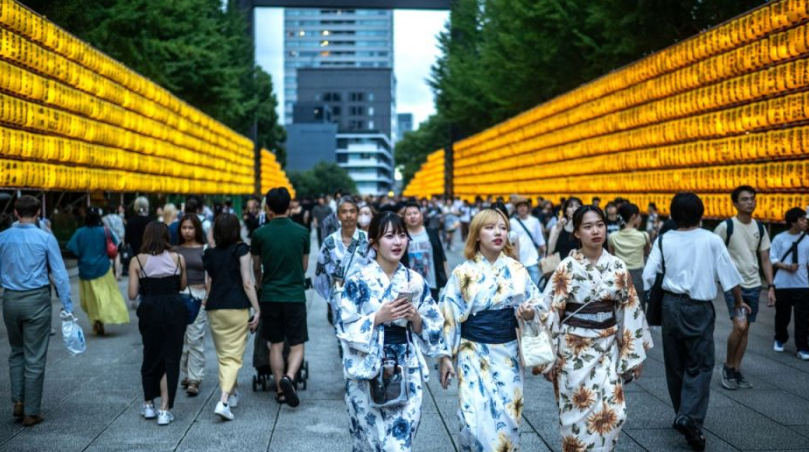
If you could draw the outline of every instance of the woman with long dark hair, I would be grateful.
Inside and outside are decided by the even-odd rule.
[[[82,309],[86,312],[93,327],[94,334],[100,336],[105,334],[104,324],[124,324],[129,323],[130,319],[126,305],[118,287],[107,251],[107,242],[108,238],[117,246],[118,242],[116,237],[111,230],[103,225],[100,209],[90,207],[85,217],[85,226],[78,229],[71,238],[67,246],[68,250],[78,257],[80,298]]]
[[[424,355],[435,356],[445,350],[441,332],[443,318],[423,278],[399,262],[406,253],[409,237],[403,219],[391,211],[375,215],[369,226],[369,244],[376,252],[376,259],[351,274],[338,298],[339,306],[336,327],[343,351],[343,371],[347,381],[345,398],[350,418],[350,430],[354,451],[374,450],[397,451],[410,450],[420,421],[424,382],[430,373]],[[393,393],[399,396],[390,398]]]
[[[516,330],[519,317],[528,322],[534,322],[539,318],[535,306],[540,302],[541,294],[530,278],[529,271],[519,262],[508,238],[510,223],[506,215],[496,208],[482,209],[472,220],[464,252],[467,260],[454,269],[440,301],[445,320],[443,335],[447,349],[440,361],[441,384],[446,389],[458,369],[459,415],[462,427],[459,436],[460,449],[464,451],[513,451],[520,449],[520,427],[524,402],[523,388],[524,370],[520,359]]]
[[[180,364],[188,314],[187,308],[179,294],[186,288],[185,258],[171,250],[169,230],[165,224],[154,221],[146,226],[140,251],[130,263],[128,295],[131,301],[140,295],[141,301],[136,311],[139,319],[139,328],[143,343],[143,362],[141,368],[144,401],[141,413],[145,419],[157,419],[158,425],[167,425],[175,419],[170,411],[173,407],[179,379]],[[154,400],[159,396],[161,401],[159,410],[155,410]]]
[[[559,411],[563,450],[614,450],[627,415],[623,384],[640,377],[647,350],[652,347],[652,339],[630,275],[625,263],[605,250],[603,245],[607,235],[605,214],[598,207],[587,205],[577,209],[572,216],[573,235],[582,245],[561,261],[546,288],[542,301],[543,319],[558,346],[556,364],[536,370],[547,374],[553,382]]]
[[[206,275],[203,263],[203,253],[205,249],[204,232],[202,225],[196,214],[186,214],[179,220],[179,245],[174,247],[173,251],[183,256],[186,264],[187,278],[187,293],[199,300],[205,299],[207,293],[206,288]],[[189,396],[195,396],[199,394],[199,388],[203,380],[205,367],[204,342],[205,331],[208,325],[206,310],[202,306],[194,322],[187,326],[186,331],[180,367],[181,373],[186,375],[181,384]]]

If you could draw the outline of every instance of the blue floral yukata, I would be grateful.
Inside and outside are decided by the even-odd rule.
[[[350,433],[352,437],[352,450],[356,452],[399,451],[410,451],[421,416],[423,390],[423,384],[428,378],[429,371],[424,355],[435,356],[446,351],[441,330],[444,320],[424,280],[420,275],[400,264],[390,279],[374,260],[351,274],[339,296],[338,338],[342,341],[344,374],[346,381],[346,402],[350,420]],[[422,333],[416,334],[409,328],[410,339],[408,344],[385,344],[385,325],[373,326],[375,315],[383,303],[393,302],[401,292],[414,292],[413,298],[422,319]],[[409,398],[405,404],[389,408],[370,407],[369,381],[379,374],[384,356],[395,356],[405,369],[409,383]],[[399,327],[407,327],[407,320],[399,320],[391,323]]]
[[[479,342],[462,337],[462,329],[473,326],[476,317],[482,318],[489,314],[500,314],[501,318],[513,317],[519,305],[527,301],[537,306],[541,299],[541,293],[531,280],[525,267],[518,261],[502,253],[493,265],[481,253],[461,264],[453,271],[441,300],[441,305],[445,319],[443,334],[452,357],[457,360],[456,370],[458,377],[460,431],[459,448],[463,451],[519,451],[519,433],[524,401],[523,390],[524,370],[520,360],[516,333],[505,343],[493,339],[491,343]],[[503,333],[504,328],[499,326],[490,330],[492,337],[498,332]],[[538,309],[532,322],[539,321]]]
[[[315,291],[331,305],[335,318],[339,318],[339,300],[335,300],[335,281],[344,280],[360,268],[368,264],[368,240],[365,232],[357,228],[348,247],[342,242],[341,229],[330,235],[323,241],[317,263],[314,284]]]

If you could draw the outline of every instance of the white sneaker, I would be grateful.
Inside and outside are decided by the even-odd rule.
[[[219,401],[215,408],[215,413],[221,417],[226,420],[233,420],[234,416],[231,411],[229,406],[224,404],[223,402]]]
[[[153,403],[144,403],[142,407],[141,414],[145,419],[153,419],[158,416]]]
[[[166,411],[160,410],[158,413],[158,417],[157,424],[162,426],[170,424],[174,419],[174,417],[172,413],[170,413],[167,409]]]
[[[238,404],[240,400],[240,394],[238,390],[234,390],[232,394],[228,397],[228,407],[233,408],[239,407],[238,406]]]
[[[805,361],[809,361],[809,351],[800,351],[797,353],[797,357],[802,360]]]
[[[774,341],[773,349],[775,352],[779,352],[779,353],[784,351],[784,343],[780,342],[776,340],[777,341]]]

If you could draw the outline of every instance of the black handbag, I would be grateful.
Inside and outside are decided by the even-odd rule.
[[[658,245],[660,250],[662,267],[662,272],[657,272],[654,283],[647,296],[647,303],[645,315],[649,326],[658,326],[662,325],[662,305],[664,293],[663,288],[663,281],[666,269],[665,268],[665,261],[663,253],[662,240],[662,235],[658,239]]]

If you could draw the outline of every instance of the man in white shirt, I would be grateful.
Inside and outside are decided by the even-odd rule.
[[[790,229],[774,237],[770,251],[770,259],[777,272],[774,277],[775,295],[775,325],[774,352],[784,352],[784,345],[788,339],[788,326],[790,322],[793,306],[795,311],[794,330],[798,358],[809,362],[809,340],[807,340],[807,330],[809,322],[809,277],[807,266],[809,262],[809,242],[806,238],[807,215],[804,210],[796,207],[786,211],[785,219]]]
[[[772,280],[772,268],[769,256],[770,240],[764,225],[752,217],[756,207],[756,193],[754,188],[749,186],[741,186],[733,190],[731,196],[737,215],[720,223],[714,231],[725,243],[735,266],[742,277],[741,289],[744,301],[751,309],[747,314],[745,323],[745,316],[740,315],[734,307],[733,295],[726,291],[725,298],[733,328],[727,340],[727,355],[722,374],[722,387],[731,390],[753,388],[751,384],[742,376],[740,366],[748,344],[749,327],[756,319],[762,286],[760,270],[763,270],[768,286],[768,302],[775,304],[775,295]]]
[[[510,219],[511,230],[517,233],[519,242],[519,260],[527,269],[534,284],[538,284],[540,276],[539,262],[540,256],[544,256],[545,252],[545,240],[542,232],[542,228],[537,218],[530,215],[530,203],[528,199],[520,196],[512,197],[512,201],[516,208],[516,215]]]
[[[665,269],[662,286],[665,294],[662,301],[662,333],[667,386],[676,413],[674,427],[685,436],[693,450],[705,450],[705,440],[702,429],[707,411],[715,353],[713,334],[716,316],[712,302],[717,296],[716,281],[718,280],[724,290],[733,293],[736,308],[749,312],[749,306],[744,304],[740,287],[742,279],[721,239],[714,234],[699,227],[704,210],[703,202],[695,193],[679,193],[672,200],[670,212],[678,228],[660,236],[653,247],[643,272],[644,289],[648,291],[654,284],[657,274]]]

